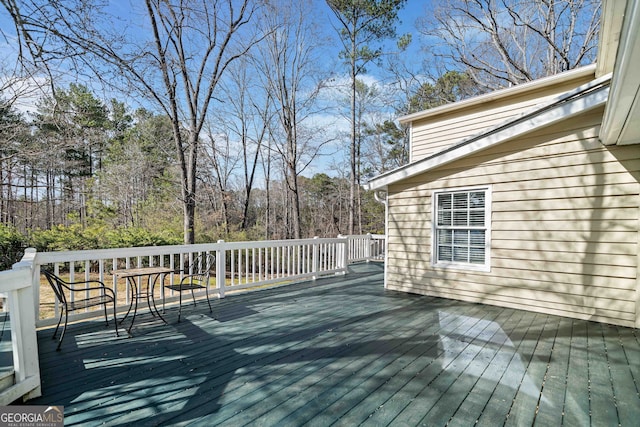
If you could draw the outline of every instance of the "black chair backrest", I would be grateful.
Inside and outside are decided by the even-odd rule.
[[[53,290],[59,302],[66,305],[67,301],[65,293],[65,289],[68,289],[68,286],[65,286],[65,282],[60,278],[51,272],[47,270],[42,270],[42,271]]]
[[[196,275],[208,278],[215,269],[215,255],[208,253],[203,253],[194,258],[188,273],[192,275]]]

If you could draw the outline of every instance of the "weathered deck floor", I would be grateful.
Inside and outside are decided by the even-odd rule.
[[[640,348],[638,330],[489,306],[383,291],[381,264],[363,264],[353,266],[349,275],[215,301],[213,316],[204,310],[206,303],[187,310],[187,319],[176,324],[176,313],[168,313],[169,326],[146,315],[136,321],[133,338],[116,338],[113,329],[95,321],[70,328],[61,352],[56,352],[49,330],[39,332],[43,396],[28,403],[65,405],[65,425],[279,425],[388,425],[407,426],[420,425],[495,426],[499,425],[586,426],[637,425],[640,418]]]

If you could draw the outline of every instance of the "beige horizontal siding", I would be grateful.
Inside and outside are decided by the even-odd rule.
[[[558,209],[551,211],[550,210],[542,211],[538,210],[534,211],[522,211],[514,209],[510,211],[504,210],[492,213],[493,221],[526,221],[532,219],[532,214],[535,214],[535,220],[540,221],[606,221],[635,220],[639,216],[636,207],[630,207],[613,209],[601,207],[592,209],[568,209],[562,210]]]
[[[616,323],[631,326],[635,315],[634,290],[614,289],[603,286],[599,286],[600,282],[596,281],[587,285],[578,285],[551,280],[545,280],[517,277],[511,278],[507,277],[489,281],[484,280],[480,274],[475,275],[471,274],[457,275],[453,273],[430,276],[422,273],[419,287],[407,274],[407,268],[389,266],[389,277],[395,279],[389,289],[490,304],[501,305],[508,301],[510,307],[548,313],[550,306],[555,306],[555,310],[564,310],[551,312],[559,315],[584,318],[576,315],[580,314],[598,318],[598,320],[611,323],[612,318],[616,319]]]
[[[453,291],[449,288],[439,288],[431,286],[427,286],[418,293],[444,298],[457,299],[471,302],[495,305],[512,308],[521,309],[525,308],[530,311],[609,323],[613,317],[617,319],[616,323],[625,326],[634,326],[634,317],[633,308],[624,302],[603,300],[604,307],[596,308],[585,305],[584,300],[573,302],[575,303],[542,301],[538,299],[519,296],[514,298],[495,293],[459,292]],[[404,286],[400,284],[392,289],[404,292],[416,292],[412,282],[404,282]]]
[[[526,309],[537,306],[541,311],[550,304],[562,305],[572,312],[579,312],[602,316],[606,315],[604,311],[609,311],[609,316],[615,312],[626,320],[630,320],[634,314],[635,304],[628,301],[634,297],[634,292],[630,291],[616,290],[615,293],[599,289],[597,295],[586,296],[575,293],[585,291],[576,286],[565,285],[567,286],[554,285],[553,293],[541,288],[540,283],[536,284],[537,289],[532,290],[530,286],[526,288],[517,285],[527,284],[522,281],[503,284],[505,285],[491,284],[480,286],[473,282],[457,281],[458,287],[453,287],[448,285],[453,279],[435,278],[425,279],[425,283],[420,290],[421,295],[434,293],[438,296],[449,295],[448,298],[461,299],[473,298],[477,301],[488,303],[494,303],[499,300],[517,302],[519,298],[527,301]],[[415,292],[416,288],[413,284],[399,277],[399,286],[392,288],[396,290],[402,290],[406,292]]]
[[[522,278],[515,274],[511,277],[501,277],[491,281],[484,280],[481,274],[451,272],[435,274],[411,270],[414,273],[422,274],[423,279],[418,286],[407,278],[406,271],[412,267],[390,265],[390,275],[395,276],[399,284],[409,284],[416,289],[423,289],[436,288],[442,292],[452,292],[468,295],[475,293],[477,298],[488,298],[500,296],[514,298],[538,299],[542,301],[570,304],[576,301],[589,301],[588,307],[605,307],[612,301],[619,301],[618,306],[627,308],[621,311],[633,312],[635,290],[630,287],[613,288],[602,286],[603,280],[595,280],[587,284],[579,284],[567,282],[562,282],[553,277],[532,278],[531,276]],[[599,299],[605,299],[604,303]]]
[[[589,78],[582,78],[560,84],[539,90],[491,101],[472,108],[465,108],[458,112],[448,112],[445,118],[438,115],[412,122],[411,131],[411,160],[416,161],[472,136],[479,134],[517,116],[525,113],[535,106],[549,101],[554,97],[588,82]]]
[[[426,124],[424,125],[414,124],[411,129],[412,153],[412,161],[418,160],[443,149],[455,143],[470,137],[481,133],[485,130],[496,126],[515,116],[529,110],[537,104],[534,102],[528,102],[517,105],[493,109],[488,113],[483,111],[464,119],[464,126],[461,126],[459,117],[434,124]]]
[[[553,221],[551,220],[541,221],[534,212],[528,220],[514,221],[499,221],[493,220],[492,223],[497,230],[501,230],[519,232],[525,232],[535,228],[536,231],[546,234],[550,232],[577,232],[582,236],[588,236],[584,233],[594,233],[601,234],[601,232],[608,232],[621,235],[628,234],[629,229],[637,219],[629,221],[620,220],[618,221],[596,221],[584,220],[580,221],[562,220]]]
[[[637,146],[604,147],[597,139],[602,109],[548,128],[398,183],[389,187],[388,257],[387,284],[390,289],[506,306],[632,326],[636,323],[640,199],[640,151]],[[434,190],[492,185],[491,272],[481,272],[431,267],[431,196]]]
[[[596,231],[588,233],[577,231],[541,231],[533,228],[537,225],[532,223],[532,228],[527,230],[506,230],[498,228],[499,224],[492,224],[491,239],[498,240],[535,241],[540,242],[540,246],[549,242],[564,242],[569,249],[574,243],[584,242],[594,245],[598,245],[603,243],[620,244],[637,244],[637,236],[631,230],[632,221],[627,222],[627,231],[607,232]],[[424,237],[430,234],[410,230],[411,223],[406,225],[395,223],[400,226],[398,230],[389,230],[389,235],[390,241],[401,240],[403,244],[416,244],[419,242],[426,244],[431,242],[424,242]],[[424,227],[431,227],[431,223],[424,222]]]
[[[636,255],[630,254],[635,248],[635,243],[617,243],[610,244],[602,243],[598,245],[598,249],[604,249],[605,252],[589,252],[592,248],[588,242],[573,243],[571,252],[567,251],[567,245],[559,243],[555,249],[546,242],[543,248],[538,241],[502,240],[492,239],[492,257],[497,258],[542,261],[549,261],[567,263],[574,263],[594,265],[604,268],[611,266],[624,266],[633,267],[637,265]],[[412,243],[402,242],[405,251],[401,254],[403,258],[418,261],[428,260],[429,253],[426,249],[424,243]],[[425,238],[431,238],[428,234]]]
[[[567,257],[573,257],[573,259],[581,259],[589,255],[597,254],[608,259],[611,265],[631,265],[629,264],[619,264],[621,259],[629,259],[632,263],[636,263],[634,251],[637,246],[636,242],[625,243],[617,242],[609,243],[600,241],[597,246],[587,241],[571,242],[571,250],[568,250],[566,242],[559,242],[555,245],[550,245],[546,242],[542,251],[540,242],[536,241],[517,239],[501,239],[492,238],[492,250],[497,249],[502,249],[511,251],[513,258],[525,251],[531,251],[541,254],[547,254],[547,256],[559,257],[559,253],[566,254]]]
[[[526,282],[535,285],[530,291],[543,291],[553,293],[564,287],[573,292],[582,292],[587,285],[596,289],[628,290],[635,292],[635,276],[629,277],[628,271],[629,267],[622,267],[596,266],[587,264],[581,269],[573,268],[568,265],[566,269],[559,268],[558,263],[547,262],[547,267],[543,261],[535,263],[531,261],[512,258],[509,263],[499,259],[491,259],[495,264],[489,274],[484,275],[470,271],[447,269],[434,269],[426,265],[417,265],[421,261],[428,262],[427,256],[416,259],[409,259],[408,255],[402,258],[389,257],[389,267],[395,267],[405,272],[404,277],[409,270],[420,271],[423,275],[427,272],[434,272],[433,277],[444,277],[453,281],[450,285],[455,288],[455,281],[463,277],[473,276],[480,281],[475,284],[480,285],[495,286],[503,282],[503,287],[513,287],[527,289],[521,285]],[[423,283],[417,283],[416,287],[421,287]]]

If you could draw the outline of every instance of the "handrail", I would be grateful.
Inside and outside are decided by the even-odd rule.
[[[11,340],[12,344],[14,377],[13,384],[6,389],[0,391],[0,405],[7,405],[21,398],[25,400],[41,396],[41,388],[34,308],[33,302],[34,298],[32,284],[33,280],[31,262],[24,261],[13,265],[13,269],[0,272],[0,291],[7,299],[11,328]],[[24,257],[28,259],[35,253],[27,252]]]

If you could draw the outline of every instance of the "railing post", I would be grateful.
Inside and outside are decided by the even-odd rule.
[[[364,255],[367,263],[371,260],[372,256],[371,257],[372,250],[371,252],[373,242],[371,233],[367,233],[365,243],[365,247],[364,251],[365,251]]]
[[[33,286],[25,286],[12,290],[9,294],[8,301],[10,316],[15,384],[27,384],[28,392],[22,396],[23,400],[41,396],[40,377],[35,315],[33,302],[34,298]],[[24,284],[33,284],[32,268],[34,263],[26,261],[13,264],[13,271],[24,274]]]
[[[225,292],[226,270],[226,251],[223,245],[225,243],[224,240],[220,240],[219,239],[217,243],[221,246],[216,250],[216,286],[218,290],[219,294],[219,298],[225,298]]]
[[[35,258],[38,251],[34,248],[26,248],[23,256],[20,262],[13,265],[13,269],[19,266],[25,265],[29,267],[31,272],[31,281],[32,295],[34,307],[34,320],[36,323],[39,319],[40,303],[40,265],[35,263]]]
[[[317,242],[319,238],[318,236],[314,236],[314,241],[315,241],[312,246],[312,273],[314,273],[312,277],[313,280],[316,280],[318,276],[317,274],[319,269],[319,246]]]
[[[339,245],[338,254],[338,261],[340,264],[338,267],[342,270],[341,274],[346,274],[347,270],[349,255],[349,236],[338,235],[338,238],[343,240],[342,244]]]

